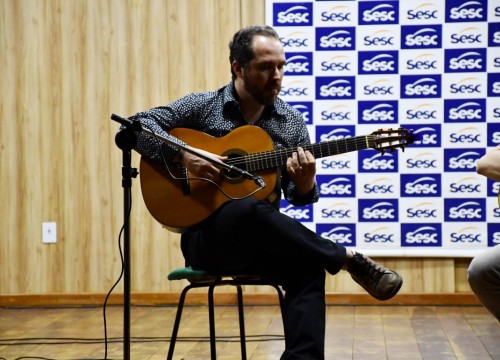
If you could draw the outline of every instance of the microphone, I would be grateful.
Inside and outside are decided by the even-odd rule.
[[[138,120],[131,120],[127,118],[124,118],[120,116],[113,113],[111,116],[111,119],[121,124],[126,127],[136,131],[139,131],[143,128]]]

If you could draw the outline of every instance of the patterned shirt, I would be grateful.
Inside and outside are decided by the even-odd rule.
[[[185,144],[180,140],[168,135],[168,131],[174,128],[191,128],[215,137],[222,137],[236,128],[247,124],[244,118],[239,104],[234,97],[235,90],[234,83],[230,83],[215,91],[189,94],[169,104],[138,113],[131,117],[132,120],[139,120],[144,127],[158,134],[178,143]],[[310,138],[302,116],[299,112],[284,101],[278,98],[272,106],[266,106],[261,118],[256,124],[268,133],[276,150],[291,149],[310,144]],[[300,198],[296,195],[294,183],[290,179],[286,170],[281,172],[281,185],[285,198],[294,205],[303,205],[318,201],[318,190],[317,185],[309,195]],[[141,133],[138,137],[136,151],[145,156],[155,159],[161,159],[158,143],[152,136]],[[162,150],[168,159],[172,159],[178,151],[171,146],[163,143]]]

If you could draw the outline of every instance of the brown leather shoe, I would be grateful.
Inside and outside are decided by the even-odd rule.
[[[371,295],[378,300],[387,300],[393,297],[401,288],[403,281],[402,277],[397,273],[377,263],[371,259],[359,253],[354,253],[353,257],[349,262],[347,270],[351,275],[351,277]]]

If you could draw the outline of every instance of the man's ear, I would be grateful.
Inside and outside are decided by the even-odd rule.
[[[234,72],[237,76],[241,78],[242,76],[242,67],[238,62],[234,61],[232,63],[232,68]]]

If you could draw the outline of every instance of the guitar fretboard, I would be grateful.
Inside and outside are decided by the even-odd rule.
[[[303,146],[304,150],[310,151],[316,159],[349,152],[367,149],[374,147],[374,136],[370,135],[366,135],[337,140],[326,141],[314,144]],[[250,172],[254,172],[274,168],[281,168],[296,149],[283,149],[252,154],[244,156],[228,159],[227,163],[237,167],[244,168]]]

